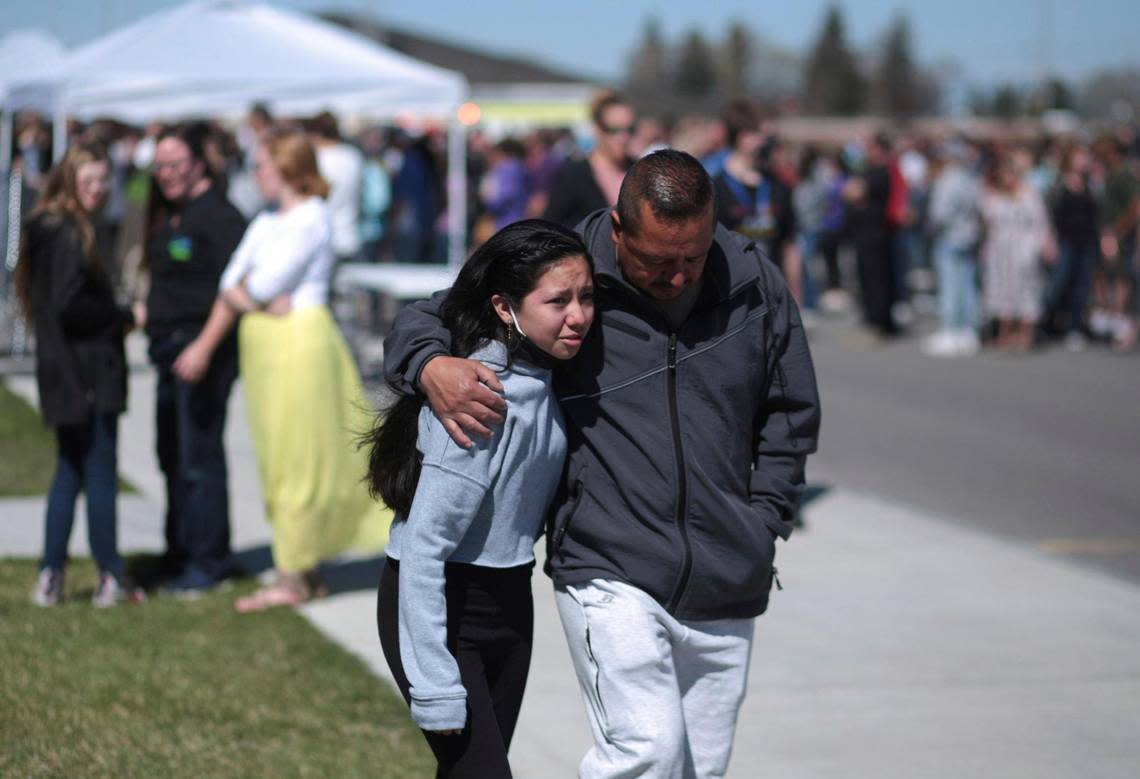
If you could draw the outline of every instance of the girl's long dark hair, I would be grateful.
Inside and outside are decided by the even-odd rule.
[[[473,253],[461,269],[441,308],[442,325],[450,332],[452,356],[466,357],[488,340],[505,341],[506,331],[490,303],[492,295],[500,294],[517,310],[522,300],[535,286],[540,276],[554,264],[571,257],[583,257],[592,266],[592,261],[581,238],[571,230],[550,222],[533,219],[514,223],[499,231]],[[417,450],[418,420],[424,401],[423,397],[402,395],[379,419],[362,443],[371,445],[368,481],[371,494],[382,500],[400,516],[406,516],[410,510],[420,472],[420,457]]]

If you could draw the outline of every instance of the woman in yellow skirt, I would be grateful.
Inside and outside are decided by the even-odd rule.
[[[174,370],[189,381],[208,364],[213,349],[240,316],[239,337],[240,370],[268,516],[274,532],[272,547],[276,576],[274,582],[234,603],[241,612],[300,603],[327,592],[316,570],[319,562],[349,550],[382,551],[392,512],[370,498],[364,479],[368,455],[357,447],[356,438],[370,427],[373,414],[354,363],[327,306],[330,277],[334,264],[329,213],[324,201],[329,185],[320,177],[313,148],[300,131],[274,134],[257,152],[255,175],[263,196],[279,205],[277,212],[259,214],[249,227],[222,277],[220,294],[202,334],[180,357]]]

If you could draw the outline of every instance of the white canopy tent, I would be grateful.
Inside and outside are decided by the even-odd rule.
[[[325,109],[383,120],[410,116],[448,119],[449,261],[461,264],[465,247],[466,200],[464,127],[454,118],[469,89],[463,75],[416,61],[352,32],[312,17],[242,0],[197,0],[143,19],[78,48],[53,65],[26,74],[10,83],[4,98],[6,110],[49,107],[55,121],[57,149],[63,149],[65,118],[113,118],[132,123],[233,114],[246,110],[252,102],[262,101],[278,114],[309,114]]]
[[[56,65],[64,56],[65,48],[55,37],[38,30],[29,29],[11,32],[0,39],[0,104],[4,104],[9,85],[27,75]],[[0,171],[6,171],[10,162],[13,118],[11,111],[5,111],[0,128]],[[43,108],[47,106],[40,105],[33,107]]]

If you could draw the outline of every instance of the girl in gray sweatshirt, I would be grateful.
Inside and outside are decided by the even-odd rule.
[[[419,398],[401,397],[374,430],[370,475],[373,491],[397,512],[378,595],[378,622],[382,648],[398,685],[439,762],[439,776],[510,777],[506,755],[520,707],[529,663],[533,620],[530,579],[534,563],[533,547],[562,474],[567,442],[562,417],[551,387],[551,368],[556,361],[575,356],[593,320],[592,262],[581,239],[570,230],[535,219],[507,226],[476,251],[461,270],[442,307],[443,320],[451,335],[451,355],[479,360],[486,369],[485,383],[499,384],[511,410],[490,436],[465,449],[452,440],[440,419]]]

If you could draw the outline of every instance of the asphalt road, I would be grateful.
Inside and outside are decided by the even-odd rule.
[[[835,484],[920,508],[953,522],[966,523],[1050,554],[1065,557],[1140,582],[1140,351],[1121,356],[1099,346],[1074,354],[1056,346],[1021,356],[985,354],[965,359],[935,359],[923,355],[917,337],[881,345],[871,343],[849,320],[821,320],[811,331],[810,339],[821,388],[823,419],[820,452],[809,461],[808,482],[822,487]]]

